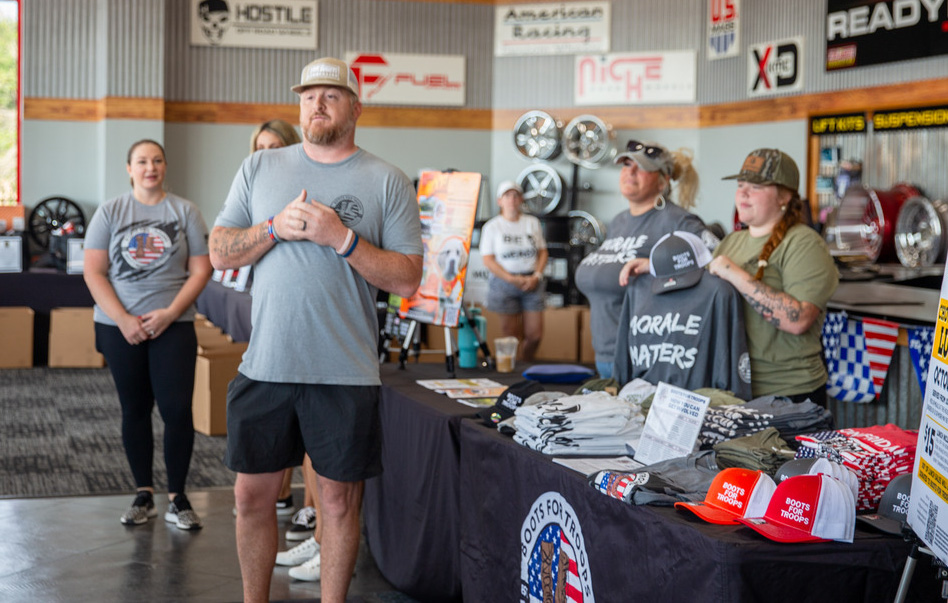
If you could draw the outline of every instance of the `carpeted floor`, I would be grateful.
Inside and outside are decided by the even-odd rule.
[[[68,369],[39,367],[30,369],[0,369],[0,497],[33,497],[123,493],[135,491],[121,441],[119,401],[108,369]],[[225,437],[210,437],[197,433],[187,487],[193,489],[233,485],[234,474],[221,463],[227,442]],[[162,449],[163,424],[156,409],[153,418],[155,444],[155,487],[163,492],[167,486]]]

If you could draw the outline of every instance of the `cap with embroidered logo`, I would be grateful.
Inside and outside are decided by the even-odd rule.
[[[685,231],[675,231],[662,236],[652,248],[649,257],[649,273],[656,278],[652,284],[652,291],[656,294],[693,287],[700,281],[706,265],[712,260],[712,255],[699,236]]]
[[[319,85],[329,85],[348,89],[359,98],[359,86],[358,81],[354,73],[344,61],[330,57],[325,57],[312,61],[303,68],[299,84],[292,87],[292,91],[299,94],[308,87]]]
[[[527,398],[534,394],[545,390],[537,381],[523,380],[509,386],[497,399],[494,406],[480,410],[477,414],[487,426],[494,426],[504,420],[513,416],[517,408],[521,406]]]
[[[724,177],[723,180],[736,179],[757,184],[776,184],[787,188],[793,191],[797,191],[799,187],[799,169],[791,157],[778,149],[761,148],[753,151],[746,157],[739,173],[734,175]]]
[[[788,478],[777,486],[763,518],[737,518],[738,522],[756,531],[770,540],[789,543],[833,540],[852,543],[854,537],[855,517],[855,500],[849,487],[836,479],[824,474],[814,475],[801,475]]]
[[[703,502],[677,502],[674,506],[679,509],[690,511],[707,522],[718,524],[736,524],[739,517],[763,517],[777,485],[770,476],[762,472],[736,467],[721,470],[714,479]]]
[[[857,519],[883,532],[895,535],[902,535],[902,524],[906,521],[910,497],[912,481],[912,473],[900,475],[892,479],[887,486],[881,499],[877,513],[857,516]]]

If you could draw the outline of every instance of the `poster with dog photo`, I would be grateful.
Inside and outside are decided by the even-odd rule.
[[[430,171],[421,173],[418,186],[418,195],[424,250],[423,275],[418,291],[410,298],[402,298],[399,309],[399,317],[434,325],[453,327],[458,325],[481,179],[480,173]]]

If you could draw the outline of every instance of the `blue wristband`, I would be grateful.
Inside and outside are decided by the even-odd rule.
[[[357,245],[359,241],[359,235],[355,232],[352,244],[346,252],[340,255],[344,258],[348,258],[353,252]]]
[[[282,241],[277,235],[273,224],[274,216],[271,216],[267,222],[267,231],[269,238],[273,241],[277,243],[282,242]]]

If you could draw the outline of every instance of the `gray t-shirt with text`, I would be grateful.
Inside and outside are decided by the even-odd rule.
[[[597,362],[612,363],[614,359],[619,317],[626,291],[619,283],[618,278],[624,263],[636,258],[648,259],[651,249],[661,236],[676,230],[691,232],[701,236],[711,250],[720,242],[705,226],[700,218],[676,205],[668,202],[664,209],[652,209],[642,215],[634,216],[626,210],[619,213],[608,226],[606,238],[597,250],[586,256],[576,270],[575,279],[576,286],[589,299],[592,342]]]
[[[313,384],[380,385],[377,351],[378,325],[375,301],[378,292],[332,248],[307,241],[279,242],[254,265],[251,339],[239,369],[243,375],[258,381]],[[323,164],[308,158],[300,144],[278,149],[257,152],[244,160],[214,226],[246,228],[264,221],[279,212],[305,189],[308,200],[322,203],[334,209],[344,224],[362,239],[380,248],[409,255],[423,255],[418,206],[411,183],[399,169],[361,149],[339,163]]]

